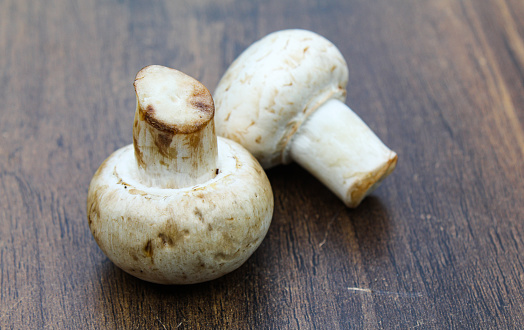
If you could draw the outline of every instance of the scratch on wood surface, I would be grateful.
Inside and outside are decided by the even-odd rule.
[[[399,292],[382,291],[378,290],[372,290],[368,288],[348,287],[347,289],[351,291],[355,291],[374,294],[379,295],[388,295],[402,297],[416,298],[417,297],[423,297],[423,294],[419,293]]]
[[[410,329],[413,329],[424,326],[424,328],[426,327],[426,323],[422,320],[417,320],[416,325],[415,324],[412,328],[411,326]]]
[[[357,291],[361,291],[365,292],[372,293],[372,290],[365,288],[349,287],[348,290]]]
[[[329,231],[332,225],[342,211],[343,209],[344,211],[345,207],[342,207],[332,218],[329,222],[326,228],[325,234],[323,239],[319,245],[319,247],[322,247],[326,242]]]
[[[167,330],[167,329],[161,320],[157,317],[156,318],[156,319],[160,324],[163,328],[164,329],[166,329]]]

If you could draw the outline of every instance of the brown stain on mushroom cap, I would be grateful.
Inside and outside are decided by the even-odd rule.
[[[146,258],[150,258],[153,265],[155,261],[156,250],[164,248],[172,248],[179,244],[185,238],[189,236],[189,231],[185,230],[179,231],[176,223],[172,220],[166,222],[165,226],[161,229],[157,236],[157,239],[148,239],[142,249],[143,253]]]
[[[194,212],[194,214],[199,221],[203,223],[205,222],[203,216],[202,211],[197,207],[195,207]]]
[[[222,252],[219,252],[214,255],[214,259],[220,262],[226,261],[230,261],[236,258],[238,254],[239,251],[238,250],[237,252],[230,254]]]
[[[174,242],[173,238],[164,233],[160,233],[159,235],[158,233],[158,238],[160,239],[162,244],[165,246],[173,246],[174,244]]]
[[[144,253],[146,256],[147,257],[151,258],[153,255],[153,245],[150,240],[149,239],[144,247]]]
[[[180,230],[178,225],[174,219],[171,219],[166,222],[164,226],[160,230],[158,237],[161,244],[158,246],[165,247],[173,247],[181,243],[185,238],[189,237],[189,230],[186,229]]]
[[[145,196],[149,195],[144,191],[138,189],[132,188],[127,190],[129,194],[134,195],[138,195]],[[125,189],[127,189],[126,187]]]
[[[153,254],[154,254],[154,250],[153,246],[152,241],[150,238],[145,245],[143,249],[144,255],[147,257],[151,258],[151,262],[154,263]]]

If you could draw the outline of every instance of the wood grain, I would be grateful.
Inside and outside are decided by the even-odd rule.
[[[462,0],[422,1],[411,0],[243,1],[53,1],[0,0],[0,270],[0,328],[69,329],[90,328],[128,329],[282,328],[303,329],[392,328],[524,328],[524,105],[524,2],[517,0]],[[212,282],[187,286],[160,286],[137,280],[115,267],[98,248],[88,228],[85,209],[88,184],[95,170],[112,151],[131,142],[135,102],[132,84],[135,73],[148,64],[160,64],[176,68],[202,81],[211,91],[234,58],[251,43],[274,30],[303,27],[323,35],[335,43],[349,62],[350,77],[347,102],[399,156],[399,166],[377,191],[356,209],[349,209],[298,165],[283,166],[267,171],[275,193],[275,214],[267,237],[252,257],[239,270]]]

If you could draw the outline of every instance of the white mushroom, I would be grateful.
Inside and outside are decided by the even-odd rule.
[[[285,30],[270,34],[249,47],[232,63],[217,86],[214,96],[217,111],[215,120],[218,134],[238,142],[248,149],[260,162],[265,169],[295,161],[315,176],[335,193],[348,207],[355,207],[387,176],[394,170],[398,156],[383,144],[365,123],[344,103],[348,78],[347,64],[338,49],[329,41],[315,33],[303,30]]]
[[[208,90],[196,80],[176,70],[160,66],[148,66],[138,73],[135,82],[137,101],[133,133],[134,143],[118,150],[105,160],[93,177],[88,191],[87,212],[90,229],[102,251],[121,269],[146,281],[165,284],[184,284],[201,282],[214,279],[234,270],[244,263],[260,244],[267,232],[273,213],[273,195],[268,179],[258,162],[238,143],[215,136],[213,100]]]

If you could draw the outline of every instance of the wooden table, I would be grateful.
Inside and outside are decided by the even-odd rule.
[[[228,329],[445,328],[524,328],[524,18],[524,3],[520,0],[475,0],[281,1],[64,1],[0,0],[0,115],[0,328],[62,329],[67,328],[129,329],[224,328]],[[267,236],[255,254],[237,271],[212,282],[186,286],[161,286],[138,280],[114,266],[98,247],[89,230],[86,215],[87,188],[94,171],[111,152],[131,142],[135,97],[132,85],[136,72],[148,64],[172,66],[202,81],[212,92],[225,69],[244,48],[270,32],[288,28],[303,28],[317,32],[336,44],[349,63],[348,105],[399,155],[398,169],[356,209],[347,209],[332,193],[298,165],[281,166],[267,171],[275,196],[274,218]]]

